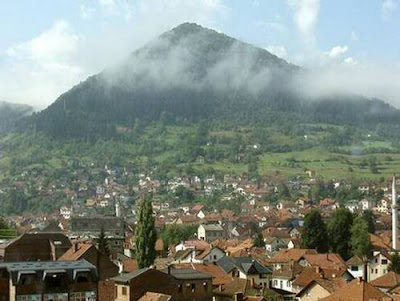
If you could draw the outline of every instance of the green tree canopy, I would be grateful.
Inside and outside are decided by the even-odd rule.
[[[349,239],[351,235],[351,229],[353,222],[353,216],[351,212],[346,209],[341,208],[335,211],[332,215],[329,221],[328,226],[328,232],[330,245],[333,252],[338,253],[346,260],[351,257],[351,247]]]
[[[375,217],[372,211],[370,210],[365,210],[364,212],[363,210],[362,218],[367,222],[368,226],[368,232],[372,234],[376,233],[375,232]]]
[[[144,200],[141,205],[138,220],[136,231],[136,257],[138,264],[139,268],[148,267],[153,264],[156,257],[155,245],[157,238],[155,227],[155,220],[153,216],[153,209],[150,201]]]
[[[323,253],[327,252],[329,247],[328,237],[326,224],[324,222],[319,211],[313,208],[305,217],[304,226],[303,230],[302,241],[302,248],[315,249],[319,252]]]
[[[372,246],[369,235],[368,230],[368,225],[366,221],[361,217],[357,217],[354,221],[353,225],[351,229],[351,245],[353,254],[358,256],[361,258],[366,257],[370,257],[372,253]]]
[[[388,268],[389,271],[392,271],[398,274],[400,273],[400,257],[398,252],[396,252],[391,255],[391,261]]]

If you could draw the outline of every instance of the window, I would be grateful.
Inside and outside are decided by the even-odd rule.
[[[217,255],[213,255],[213,259],[216,260],[217,259]]]
[[[80,275],[82,276],[78,276],[77,279],[77,283],[84,283],[89,282],[88,277],[86,276]]]
[[[122,295],[126,296],[127,294],[127,287],[123,286],[122,289]]]
[[[180,283],[178,286],[178,293],[182,293],[183,291],[183,287]]]
[[[351,266],[351,271],[358,271],[358,269],[359,271],[358,266]]]
[[[378,258],[375,258],[375,263],[378,263]]]
[[[44,294],[43,297],[43,301],[68,301],[68,294],[66,293],[55,293],[53,294]],[[85,300],[84,298],[83,300]]]
[[[287,281],[287,287],[291,287],[291,282],[289,281]]]
[[[115,286],[115,299],[118,298],[118,286]]]
[[[382,264],[386,265],[388,262],[388,260],[386,259],[382,259],[381,261],[381,265]]]
[[[16,301],[41,301],[42,299],[40,294],[31,294],[29,295],[19,295],[16,297]]]
[[[97,300],[95,292],[89,291],[91,292],[76,292],[70,293],[70,301],[92,301]],[[68,301],[68,296],[67,299],[64,301]],[[48,301],[46,300],[45,300],[43,301]]]
[[[194,282],[193,284],[192,282],[191,287],[192,292],[195,292],[196,286]]]
[[[207,293],[208,289],[208,284],[209,283],[205,282],[203,284],[204,291],[206,291]]]
[[[377,274],[378,273],[378,269],[375,269],[375,273]]]
[[[371,274],[375,273],[374,272],[374,269],[371,268]]]
[[[274,287],[276,287],[278,283],[277,284],[277,280],[274,280]]]

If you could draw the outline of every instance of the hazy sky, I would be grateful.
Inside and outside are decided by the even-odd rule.
[[[383,98],[400,107],[400,0],[165,0],[2,0],[0,4],[0,99],[12,102],[28,103],[43,108],[55,100],[58,96],[89,76],[123,60],[129,53],[161,33],[187,21],[195,22],[264,48],[289,61],[313,70],[314,85],[309,89],[319,88],[328,91],[339,89],[353,91],[367,96]]]

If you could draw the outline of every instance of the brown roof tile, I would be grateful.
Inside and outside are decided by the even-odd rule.
[[[327,301],[370,301],[374,301],[393,300],[389,296],[385,294],[377,288],[370,284],[358,278],[359,279],[355,279],[345,286],[327,297],[320,300]]]
[[[392,271],[370,282],[373,286],[381,288],[392,288],[396,287],[400,285],[400,275],[395,273]]]

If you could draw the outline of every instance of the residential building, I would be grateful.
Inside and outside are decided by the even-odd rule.
[[[199,225],[197,233],[199,239],[207,241],[211,241],[224,237],[224,230],[221,225],[217,224],[201,224],[203,225]]]
[[[112,278],[115,283],[115,301],[132,301],[138,299],[147,292],[151,292],[164,294],[172,296],[172,300],[189,300],[212,301],[212,279],[211,275],[204,274],[192,269],[177,269],[170,267],[164,271],[157,270],[152,268],[146,268]]]
[[[257,285],[268,288],[270,281],[272,273],[272,269],[263,265],[258,261],[250,257],[232,257],[226,256],[217,261],[217,265],[221,267],[226,273],[231,275],[232,277],[250,280],[252,284]]]
[[[61,233],[46,233],[36,232],[34,233],[26,233],[8,243],[4,248],[4,261],[7,262],[32,261],[54,261],[61,257],[72,245],[68,237]]]
[[[10,262],[0,263],[0,300],[13,300],[22,301],[26,300],[33,301],[48,301],[53,300],[66,301],[97,300],[97,289],[98,281],[97,272],[95,266],[84,260],[78,261],[42,261]]]

